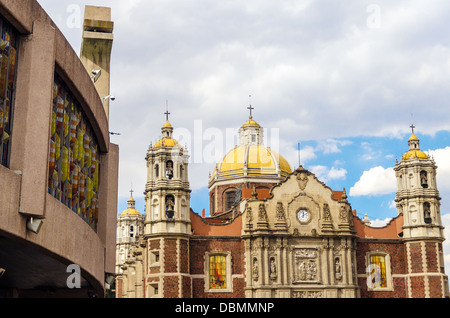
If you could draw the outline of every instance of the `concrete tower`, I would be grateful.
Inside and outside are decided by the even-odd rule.
[[[95,86],[103,103],[107,117],[109,118],[110,88],[110,66],[113,37],[114,22],[111,21],[111,9],[106,7],[86,6],[83,27],[83,31],[80,58],[82,62],[95,84]]]
[[[448,288],[447,277],[444,272],[444,265],[442,245],[444,238],[444,229],[441,222],[440,203],[441,199],[437,188],[436,177],[437,167],[433,159],[419,149],[419,140],[414,133],[414,125],[412,125],[412,134],[408,141],[409,149],[396,164],[394,169],[398,184],[398,190],[396,196],[398,212],[403,215],[403,238],[405,242],[407,257],[408,297],[444,297]]]

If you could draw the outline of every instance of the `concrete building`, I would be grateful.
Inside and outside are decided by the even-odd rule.
[[[59,29],[35,0],[0,0],[1,55],[0,82],[0,257],[0,297],[104,297],[107,277],[114,272],[119,148],[110,142],[108,111],[102,102],[102,98],[109,95],[109,65],[100,64],[89,47],[95,42],[109,57],[111,51],[113,25],[108,8],[87,8],[81,60]],[[98,82],[102,85],[97,89],[93,69],[103,71]],[[103,36],[104,40],[97,40],[88,32],[98,25],[97,36]],[[102,61],[109,64],[109,58]]]

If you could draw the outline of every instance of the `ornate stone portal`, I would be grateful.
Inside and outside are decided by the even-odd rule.
[[[311,297],[357,297],[357,284],[355,272],[355,248],[350,204],[346,201],[345,190],[341,198],[333,198],[334,192],[301,166],[289,179],[272,189],[272,196],[265,200],[252,199],[245,202],[243,239],[246,245],[246,264],[252,264],[247,267],[246,284],[246,297],[296,297],[300,298]],[[258,215],[255,219],[252,211],[258,211]]]

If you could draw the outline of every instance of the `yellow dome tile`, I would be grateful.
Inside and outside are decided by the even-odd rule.
[[[289,164],[286,159],[277,153],[261,145],[259,146],[251,145],[253,146],[244,146],[236,147],[227,154],[217,166],[217,173],[214,171],[213,177],[224,178],[243,177],[246,169],[248,175],[257,176],[270,176],[277,177],[279,169],[282,176],[286,176],[292,172]]]
[[[153,147],[155,149],[163,146],[163,142],[165,147],[172,148],[176,146],[177,145],[179,145],[177,141],[171,138],[167,137],[165,137],[157,142]]]

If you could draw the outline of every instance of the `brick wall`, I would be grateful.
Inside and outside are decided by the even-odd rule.
[[[357,241],[356,257],[358,278],[358,282],[362,298],[402,298],[407,297],[406,279],[403,275],[407,273],[406,264],[406,250],[402,241],[386,241],[364,240]],[[369,291],[367,287],[366,260],[366,255],[371,252],[379,252],[389,254],[390,259],[392,282],[392,291]],[[395,275],[401,275],[396,277]]]
[[[164,298],[178,298],[179,296],[179,280],[178,276],[166,276],[163,278]]]
[[[177,253],[177,240],[175,239],[165,239],[164,242],[164,265],[165,273],[176,273],[177,271],[177,264],[178,260]]]
[[[425,254],[427,266],[427,272],[438,272],[440,271],[438,261],[438,252],[436,248],[436,243],[432,242],[429,242],[425,243]]]
[[[414,298],[424,298],[425,296],[425,284],[424,279],[426,279],[422,276],[411,276],[410,278],[409,276],[411,291],[411,296]]]
[[[410,265],[411,267],[411,273],[423,273],[424,269],[423,270],[422,253],[422,246],[421,242],[416,242],[418,243],[413,243],[409,244],[409,248],[410,258],[412,260]]]
[[[191,275],[198,275],[192,281],[193,298],[241,298],[245,297],[244,291],[245,283],[244,277],[232,277],[233,290],[230,292],[205,292],[205,279],[208,279],[208,273],[205,273],[205,259],[206,252],[231,252],[231,275],[244,275],[245,268],[244,252],[244,242],[239,238],[212,238],[207,240],[201,239],[190,239],[190,255]],[[201,275],[205,275],[202,277],[198,277]]]
[[[180,265],[179,263],[181,273],[189,273],[189,245],[187,240],[181,239],[179,242],[180,256],[179,254],[180,261]]]

